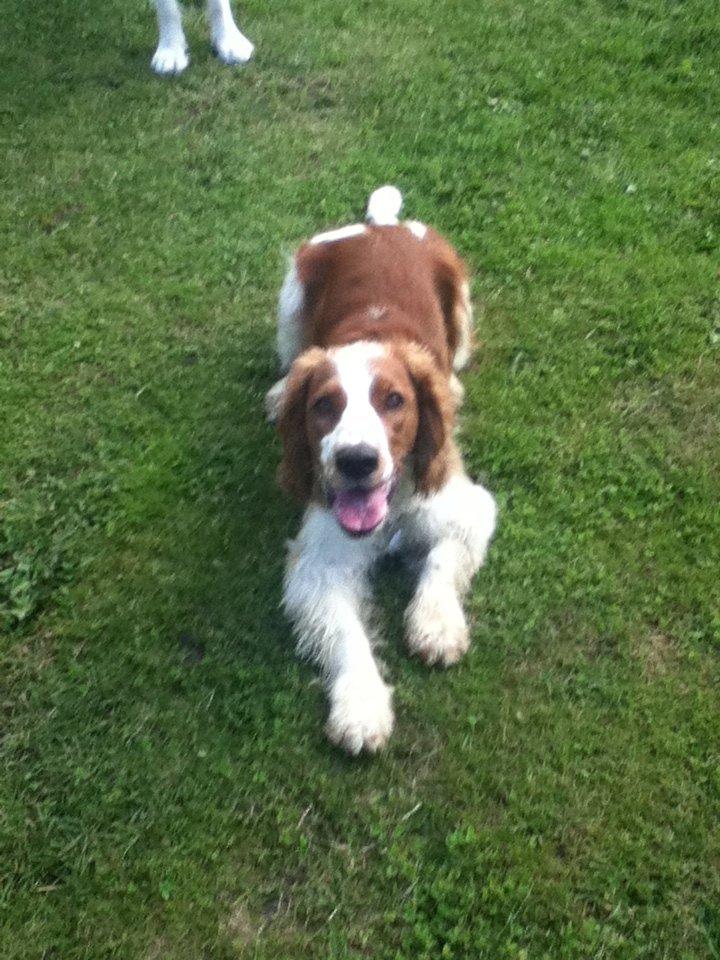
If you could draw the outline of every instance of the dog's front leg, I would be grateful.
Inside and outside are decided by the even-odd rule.
[[[451,478],[442,490],[422,501],[409,517],[406,531],[408,543],[429,546],[413,598],[406,612],[406,626],[408,649],[427,663],[448,666],[458,661],[469,647],[469,634],[461,601],[474,574],[482,563],[495,526],[496,508],[493,498],[483,487],[474,483],[461,472]]]
[[[229,0],[208,0],[207,9],[211,32],[213,46],[220,60],[227,64],[233,65],[246,63],[252,56],[254,47],[250,40],[240,32],[234,20]]]
[[[299,653],[312,659],[321,666],[327,685],[330,707],[326,730],[329,739],[352,754],[365,750],[373,752],[386,743],[393,725],[392,692],[380,677],[362,615],[369,601],[368,572],[377,550],[371,540],[354,540],[343,533],[329,511],[313,506],[307,513],[302,530],[290,550],[285,578],[283,605],[297,632]]]
[[[163,75],[180,73],[188,66],[189,60],[186,41],[182,25],[182,16],[177,0],[157,0],[157,13],[159,32],[159,42],[151,63],[153,70],[157,73]]]

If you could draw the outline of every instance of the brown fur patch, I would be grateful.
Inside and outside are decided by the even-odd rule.
[[[447,480],[457,458],[453,435],[455,416],[455,402],[451,389],[448,375],[439,369],[432,356],[414,344],[395,345],[394,352],[402,357],[416,392],[418,419],[413,451],[415,482],[419,492],[428,494],[439,490]]]
[[[298,275],[305,288],[304,309],[305,343],[329,347],[361,340],[392,341],[408,340],[428,349],[442,370],[448,370],[460,338],[459,323],[463,284],[467,281],[467,271],[463,262],[451,245],[434,230],[429,229],[421,241],[403,225],[378,227],[368,226],[364,233],[338,241],[303,245],[296,257]]]
[[[311,498],[314,482],[314,453],[307,427],[307,411],[311,386],[314,380],[328,379],[335,371],[324,350],[314,347],[299,356],[291,367],[280,410],[277,424],[283,445],[283,456],[278,469],[278,483],[285,492],[301,503],[306,503]]]

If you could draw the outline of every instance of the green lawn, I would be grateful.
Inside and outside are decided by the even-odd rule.
[[[212,60],[199,5],[186,17],[193,64],[181,79],[160,81],[148,69],[156,39],[153,9],[143,0],[0,0],[0,212],[0,709],[0,955],[4,960],[300,958],[600,960],[702,960],[720,957],[720,288],[720,9],[705,0],[283,0],[248,0],[238,18],[258,51],[247,69],[231,70]],[[428,671],[403,653],[397,579],[381,589],[386,661],[396,688],[397,728],[386,754],[349,761],[323,740],[324,696],[311,668],[294,660],[289,629],[278,609],[284,543],[299,519],[273,483],[280,445],[262,419],[262,394],[272,382],[274,305],[287,251],[309,232],[357,219],[372,188],[387,181],[402,187],[408,215],[437,225],[469,259],[481,312],[478,356],[467,376],[461,440],[470,470],[498,496],[500,529],[470,599],[475,643],[465,661],[451,672]]]

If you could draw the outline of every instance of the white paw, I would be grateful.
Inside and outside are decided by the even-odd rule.
[[[213,45],[219,59],[228,65],[243,64],[249,61],[254,51],[254,45],[234,26],[224,29],[213,37]]]
[[[377,675],[361,678],[345,675],[334,682],[331,691],[331,710],[326,726],[326,733],[331,742],[356,756],[363,750],[373,753],[386,744],[393,726],[392,691]]]
[[[447,667],[459,661],[469,648],[469,634],[462,607],[454,590],[447,588],[427,589],[416,595],[405,614],[406,623],[407,643],[410,653],[418,656],[428,665],[436,664]]]
[[[152,59],[151,64],[152,69],[159,75],[176,75],[182,73],[189,64],[189,57],[184,44],[168,45],[161,44],[158,47]]]

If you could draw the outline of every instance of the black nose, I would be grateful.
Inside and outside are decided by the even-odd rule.
[[[362,480],[368,478],[377,468],[379,460],[377,451],[367,444],[362,443],[356,445],[343,447],[336,452],[335,460],[338,471],[345,477],[352,480]]]

